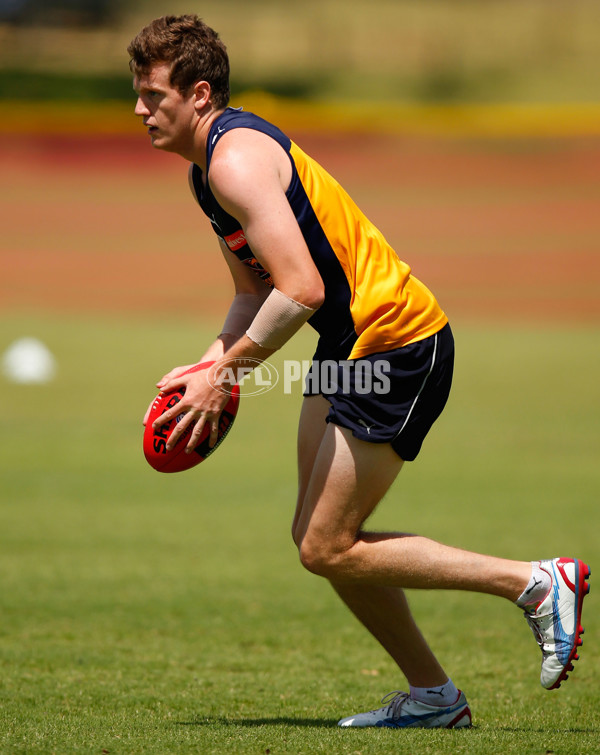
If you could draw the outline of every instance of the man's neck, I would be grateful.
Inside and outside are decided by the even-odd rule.
[[[213,122],[224,112],[224,108],[217,110],[211,110],[205,117],[201,116],[194,135],[193,144],[189,152],[180,154],[185,159],[196,164],[202,169],[203,173],[206,173],[207,149],[208,139]]]

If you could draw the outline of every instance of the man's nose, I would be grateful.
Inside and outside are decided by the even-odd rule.
[[[134,114],[138,116],[145,116],[150,115],[150,112],[139,96],[135,106]]]

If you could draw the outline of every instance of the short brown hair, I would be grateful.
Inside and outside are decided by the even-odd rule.
[[[187,14],[179,16],[169,15],[156,19],[141,30],[128,46],[127,51],[131,57],[130,68],[135,75],[147,73],[154,64],[166,63],[171,65],[170,83],[181,92],[185,92],[198,81],[207,81],[211,87],[211,100],[215,108],[222,108],[227,106],[230,97],[229,76],[229,61],[226,48],[216,32],[208,26],[196,15]]]

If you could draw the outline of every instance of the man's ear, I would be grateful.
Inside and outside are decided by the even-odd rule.
[[[194,86],[194,91],[195,99],[194,106],[197,112],[204,109],[210,102],[211,92],[211,87],[209,83],[205,81],[199,81]]]

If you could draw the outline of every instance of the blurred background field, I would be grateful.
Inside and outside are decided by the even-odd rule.
[[[191,347],[214,332],[208,322],[49,313],[1,319],[0,338],[4,344],[16,331],[34,332],[51,346],[61,365],[58,379],[45,386],[2,385],[3,430],[1,531],[0,751],[10,753],[92,752],[137,753],[335,753],[395,751],[400,745],[416,753],[596,753],[598,730],[598,610],[594,585],[586,606],[583,656],[567,684],[555,694],[538,687],[539,651],[519,611],[490,597],[450,593],[411,593],[409,598],[427,636],[472,702],[476,727],[471,733],[409,732],[398,744],[398,732],[339,732],[334,725],[340,715],[375,705],[384,691],[404,685],[401,677],[322,581],[302,571],[288,533],[294,498],[294,436],[300,396],[275,390],[260,399],[246,399],[228,441],[205,465],[185,474],[163,477],[147,467],[141,453],[140,417],[152,392],[151,379],[167,365],[186,360]],[[474,323],[457,328],[460,355],[453,398],[416,464],[405,469],[372,525],[418,531],[460,546],[516,558],[575,553],[594,565],[598,559],[597,333],[590,329],[480,327]],[[309,357],[314,342],[306,331],[278,357]]]
[[[458,350],[454,395],[416,463],[406,468],[372,524],[421,532],[460,546],[521,559],[577,554],[593,566],[582,659],[565,688],[551,695],[538,688],[538,650],[518,611],[482,595],[414,593],[410,599],[427,635],[472,704],[477,728],[470,733],[410,732],[401,741],[414,753],[594,753],[599,731],[597,678],[600,615],[593,585],[598,558],[600,310],[600,121],[597,99],[597,2],[318,2],[97,3],[0,1],[0,354],[24,335],[41,339],[57,359],[57,377],[45,385],[19,385],[0,375],[0,585],[0,752],[209,752],[368,753],[397,749],[397,732],[338,732],[333,725],[342,714],[368,708],[404,682],[322,582],[301,570],[288,534],[295,496],[295,433],[301,390],[287,396],[279,389],[244,402],[236,425],[223,448],[199,469],[180,475],[158,475],[142,459],[140,421],[158,378],[173,365],[194,360],[218,328],[231,291],[212,232],[188,193],[184,161],[152,150],[136,118],[124,47],[145,21],[165,12],[195,11],[220,30],[233,56],[235,101],[274,119],[335,175],[437,295],[453,322]],[[307,328],[274,360],[310,358],[315,340]]]
[[[285,124],[303,122],[316,128],[372,128],[423,133],[458,129],[468,133],[598,134],[600,130],[597,77],[600,6],[593,0],[546,2],[542,0],[467,0],[461,3],[384,0],[308,0],[302,4],[272,0],[215,0],[196,5],[185,2],[93,0],[1,0],[0,5],[0,97],[7,102],[0,129],[30,130],[33,123],[47,132],[60,116],[44,103],[66,101],[85,104],[85,109],[71,107],[60,121],[62,128],[130,129],[131,82],[127,69],[126,47],[132,36],[154,16],[168,13],[197,12],[219,31],[229,47],[232,64],[232,91],[235,104],[243,99],[248,107],[248,91],[272,97],[310,101],[314,107],[307,113],[296,106],[277,110]],[[109,100],[113,108],[97,110]]]

